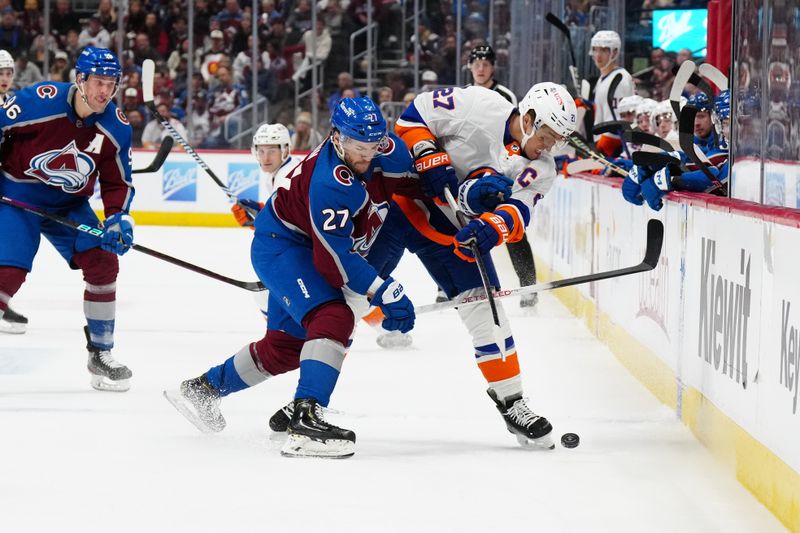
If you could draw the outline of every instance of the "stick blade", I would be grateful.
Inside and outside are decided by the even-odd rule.
[[[143,98],[145,102],[152,102],[154,99],[154,83],[155,65],[154,61],[150,59],[146,59],[142,65],[142,74]]]
[[[684,88],[695,71],[696,67],[695,63],[690,60],[685,60],[680,66],[675,76],[669,97],[673,110],[676,116],[680,117],[681,112],[680,107],[680,98]]]
[[[663,223],[657,219],[652,219],[648,220],[647,233],[646,251],[643,263],[652,269],[657,266],[663,246],[664,228]]]
[[[592,129],[592,133],[595,135],[600,135],[606,133],[620,134],[620,132],[626,132],[631,130],[631,124],[621,120],[613,120],[595,124]]]

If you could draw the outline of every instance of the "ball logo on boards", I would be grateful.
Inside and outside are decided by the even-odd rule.
[[[740,250],[739,271],[740,279],[730,280],[714,272],[713,267],[716,263],[716,240],[701,238],[701,267],[699,316],[698,355],[708,364],[737,383],[741,383],[743,389],[747,389],[747,344],[752,292],[750,284],[751,257],[744,248]]]
[[[646,317],[654,321],[669,339],[666,323],[666,319],[669,300],[669,282],[668,271],[669,261],[667,256],[662,254],[655,269],[642,274],[639,278],[639,308],[635,317]]]
[[[162,195],[163,200],[168,201],[177,201],[192,202],[197,200],[197,165],[193,162],[172,162],[166,161],[163,166]]]
[[[781,350],[779,376],[779,382],[792,396],[792,414],[797,414],[798,398],[798,393],[800,378],[800,333],[794,323],[790,323],[791,302],[784,300],[782,301],[781,328]]]
[[[257,164],[253,163],[228,163],[228,188],[234,196],[240,199],[246,199],[256,201],[260,201],[259,194],[259,168]]]

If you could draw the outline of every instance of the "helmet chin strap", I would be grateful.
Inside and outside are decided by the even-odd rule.
[[[525,147],[527,143],[535,134],[537,130],[536,126],[532,122],[532,130],[530,134],[525,131],[523,116],[520,112],[519,117],[519,125],[523,136],[520,142],[520,148],[523,154],[525,154]]]

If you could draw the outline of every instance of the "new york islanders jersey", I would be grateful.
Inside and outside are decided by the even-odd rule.
[[[0,107],[0,130],[2,137],[0,148],[1,173],[0,188],[5,195],[40,206],[56,208],[75,204],[76,200],[91,197],[98,179],[106,217],[121,211],[128,212],[134,193],[131,177],[131,128],[126,118],[113,102],[109,102],[103,113],[91,115],[83,120],[77,116],[72,103],[77,89],[74,84],[57,82],[43,82],[18,91]]]
[[[612,81],[618,74],[622,74],[622,79],[616,89],[615,93],[612,97],[613,112],[619,120],[619,115],[616,110],[619,101],[623,98],[634,94],[634,88],[631,75],[623,67],[618,67],[607,75],[599,78],[595,87],[594,98],[595,105],[594,110],[594,121],[596,125],[605,122],[614,120],[611,109],[608,104],[608,92]]]
[[[314,266],[332,286],[339,288],[346,286],[360,294],[366,294],[380,279],[375,269],[364,260],[386,217],[393,194],[416,196],[420,194],[418,178],[413,171],[413,162],[403,142],[393,134],[389,134],[366,174],[358,177],[339,158],[329,138],[319,146],[293,170],[289,177],[290,188],[278,188],[255,220],[255,240],[265,247],[300,245],[312,248]]]
[[[264,172],[259,170],[260,174],[259,187],[259,198],[265,201],[279,188],[288,188],[290,183],[290,175],[295,168],[300,163],[301,157],[290,155],[275,172]]]

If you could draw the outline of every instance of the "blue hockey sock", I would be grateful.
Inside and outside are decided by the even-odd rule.
[[[336,385],[340,372],[331,366],[321,361],[309,359],[301,361],[300,366],[300,378],[294,399],[307,398],[313,398],[317,400],[320,405],[325,406],[329,404],[331,395]]]
[[[115,320],[102,320],[92,319],[87,317],[87,321],[90,344],[102,350],[111,350],[114,345],[114,338]]]
[[[207,372],[207,379],[209,383],[213,387],[219,392],[220,396],[226,396],[231,393],[240,391],[251,386],[243,381],[236,369],[234,362],[234,355],[226,360],[223,364],[213,367]]]

